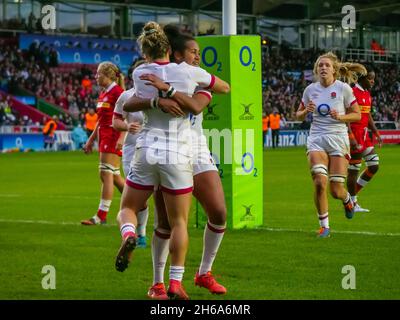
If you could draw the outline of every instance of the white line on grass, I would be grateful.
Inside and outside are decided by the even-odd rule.
[[[43,198],[63,199],[79,199],[77,200],[84,199],[97,199],[100,197],[96,196],[92,196],[74,195],[44,195],[46,196],[38,195],[26,195],[26,197]],[[24,195],[20,194],[0,194],[0,198],[10,198],[25,197]],[[116,196],[115,199],[120,199],[120,197]]]
[[[380,236],[389,236],[396,237],[400,236],[400,233],[384,233],[365,231],[349,231],[333,230],[332,233],[343,234],[355,234],[359,235]],[[311,231],[302,229],[291,229],[279,228],[261,227],[256,228],[259,230],[263,230],[275,232],[291,232],[312,233],[310,232],[315,233],[315,231]]]
[[[0,224],[1,222],[8,223],[17,223],[32,224],[36,224],[55,225],[72,225],[77,226],[82,224],[78,222],[75,222],[52,221],[38,220],[24,220],[6,219],[0,219]],[[110,227],[111,226],[116,226],[116,224],[114,222],[113,224],[109,224],[103,225],[102,226]]]
[[[56,221],[34,220],[22,220],[4,219],[0,219],[0,224],[1,222],[8,223],[15,223],[36,224],[59,225],[82,225],[78,222],[62,222]],[[331,233],[344,234],[366,235],[369,236],[380,236],[399,237],[400,233],[384,233],[364,231],[344,231],[336,230]],[[257,230],[262,230],[274,232],[287,232],[310,233],[315,233],[315,231],[311,231],[302,229],[292,229],[278,228],[262,227],[258,227]],[[107,224],[102,226],[112,227],[117,225],[113,223],[111,224]]]

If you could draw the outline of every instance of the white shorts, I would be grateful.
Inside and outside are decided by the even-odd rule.
[[[349,140],[348,135],[344,135],[326,134],[327,135],[314,136],[310,135],[307,139],[307,153],[314,151],[321,151],[326,153],[331,156],[341,156],[350,159],[350,151]]]
[[[153,190],[159,188],[163,191],[176,195],[192,192],[193,188],[193,175],[192,160],[190,156],[179,155],[179,163],[171,164],[164,161],[167,151],[160,151],[156,154],[148,148],[138,148],[135,152],[126,181],[127,185],[133,188],[141,190]]]
[[[123,145],[122,156],[122,161],[125,178],[128,175],[129,169],[135,152],[136,146],[132,144],[125,144]]]
[[[194,151],[193,162],[193,174],[194,176],[201,173],[208,171],[217,171],[218,173],[218,168],[217,168],[211,155],[211,153],[206,143],[201,143],[192,147]]]

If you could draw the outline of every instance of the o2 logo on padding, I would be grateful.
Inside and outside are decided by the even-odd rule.
[[[257,168],[255,168],[254,156],[249,152],[246,152],[242,157],[241,165],[243,170],[246,174],[250,174],[253,170],[254,171],[253,176],[256,177],[257,177]],[[245,161],[248,159],[250,161]]]
[[[221,72],[222,70],[222,62],[218,60],[218,56],[217,51],[214,47],[211,46],[205,47],[202,52],[202,61],[206,67],[213,67],[216,63],[217,65],[217,70],[215,71]],[[206,58],[207,52],[211,51],[212,58],[211,60],[207,60]]]
[[[240,50],[239,54],[239,58],[240,62],[244,67],[248,67],[251,63],[252,69],[250,70],[255,71],[256,71],[255,66],[256,66],[255,62],[252,61],[252,53],[251,49],[247,46],[243,46]],[[244,57],[244,52],[246,52],[247,58],[246,60]]]
[[[325,117],[325,116],[329,115],[331,109],[329,105],[327,104],[322,104],[317,107],[317,111],[320,115]]]

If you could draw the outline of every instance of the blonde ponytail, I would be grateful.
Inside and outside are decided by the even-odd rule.
[[[334,79],[340,79],[345,82],[349,83],[353,83],[357,81],[358,77],[367,75],[367,71],[365,67],[361,64],[357,63],[344,62],[340,62],[337,56],[332,52],[327,52],[327,53],[320,55],[316,61],[314,65],[313,71],[314,75],[318,78],[318,67],[319,63],[322,58],[327,58],[331,60],[334,71]]]
[[[339,78],[345,82],[349,83],[349,84],[357,82],[358,78],[361,76],[365,76],[367,75],[367,71],[365,67],[361,64],[357,63],[343,62],[345,63],[339,63]]]

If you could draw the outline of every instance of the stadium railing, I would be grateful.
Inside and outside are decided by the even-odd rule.
[[[394,130],[399,129],[399,124],[397,122],[393,121],[375,121],[375,126],[376,124],[377,129],[382,130]]]
[[[43,126],[32,125],[28,126],[18,125],[3,125],[1,126],[0,127],[0,133],[4,134],[15,133],[41,133],[42,131]]]
[[[58,151],[63,150],[75,150],[75,144],[72,138],[72,133],[71,131],[57,130],[55,132],[55,142],[53,146],[54,150]]]
[[[373,50],[367,49],[353,49],[347,48],[342,51],[342,56],[347,60],[352,60],[365,62],[384,63],[399,63],[399,52],[393,51],[385,50],[381,52],[377,52]]]

